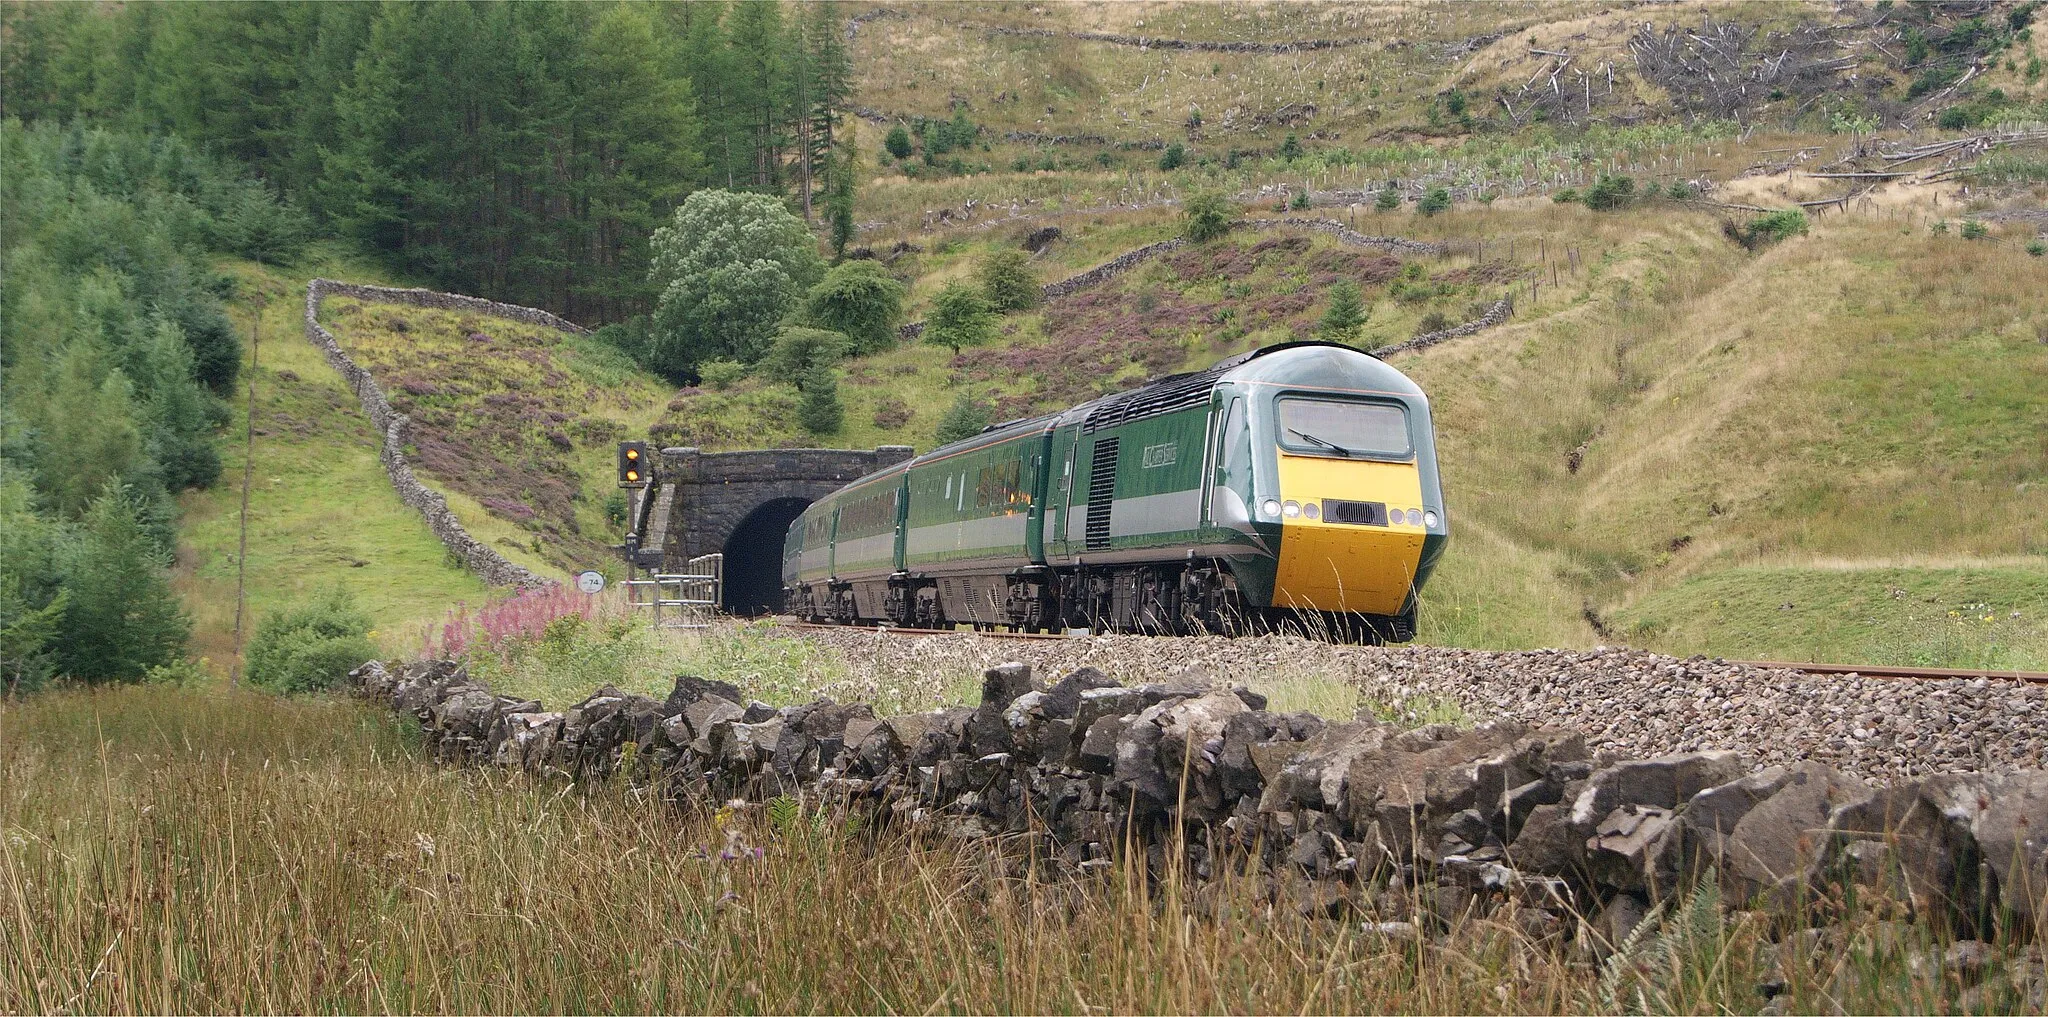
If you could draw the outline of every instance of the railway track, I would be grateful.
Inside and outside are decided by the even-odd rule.
[[[1876,678],[1922,679],[1978,678],[2039,684],[2048,684],[2048,672],[1986,669],[1916,667],[1728,659],[1725,663],[1764,669],[1790,670],[1813,675],[1855,675]],[[881,634],[906,637],[938,635],[977,635],[993,638],[1033,640],[1060,640],[1080,637],[1069,633],[1031,633],[990,630],[876,627],[861,629]],[[811,623],[781,617],[776,622],[788,628],[850,631],[852,626]]]

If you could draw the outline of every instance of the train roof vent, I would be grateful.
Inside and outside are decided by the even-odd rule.
[[[1202,405],[1220,373],[1212,368],[1201,371],[1169,376],[1137,389],[1110,397],[1089,411],[1083,423],[1084,433]]]

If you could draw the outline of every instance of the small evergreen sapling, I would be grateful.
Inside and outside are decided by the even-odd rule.
[[[944,444],[961,440],[979,433],[991,423],[992,415],[988,407],[964,395],[960,395],[940,420],[935,436],[937,443]]]
[[[839,397],[836,376],[829,362],[817,362],[803,375],[800,382],[802,394],[797,413],[799,425],[813,434],[835,434],[843,427],[844,409]]]
[[[1337,283],[1330,289],[1330,302],[1316,329],[1317,337],[1328,340],[1349,343],[1356,340],[1360,328],[1367,320],[1369,311],[1364,307],[1359,288],[1355,282],[1345,280]]]

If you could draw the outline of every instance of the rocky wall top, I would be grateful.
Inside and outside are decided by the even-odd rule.
[[[1426,901],[1439,918],[1504,908],[1532,939],[1566,939],[1591,915],[1617,925],[1711,873],[1729,905],[1774,908],[1796,923],[1819,914],[1803,905],[1839,886],[1956,930],[2002,929],[2023,937],[2048,908],[2048,772],[1943,774],[1881,786],[1813,762],[1762,767],[1725,749],[1636,758],[1592,752],[1578,731],[1508,722],[1414,728],[1269,710],[1263,695],[1194,676],[1126,686],[1089,667],[1044,682],[1021,662],[988,669],[978,706],[880,718],[867,706],[823,700],[777,710],[724,683],[681,675],[664,701],[607,687],[562,712],[491,693],[450,660],[391,667],[372,661],[350,675],[364,696],[421,721],[427,746],[442,759],[590,778],[613,775],[658,786],[668,796],[714,803],[785,796],[860,810],[874,820],[951,837],[1037,841],[1041,856],[1086,869],[1132,847],[1157,871],[1173,865],[1198,881],[1251,861],[1275,902],[1320,915],[1379,905],[1388,889]]]

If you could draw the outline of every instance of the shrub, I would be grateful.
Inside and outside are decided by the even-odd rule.
[[[1452,88],[1445,97],[1445,105],[1448,112],[1454,116],[1462,116],[1468,108],[1468,99],[1461,91]]]
[[[906,290],[902,283],[890,276],[879,262],[864,259],[845,262],[830,269],[806,297],[804,316],[808,324],[845,335],[852,343],[852,352],[863,354],[886,350],[894,345]]]
[[[377,656],[377,646],[369,639],[370,621],[345,591],[338,591],[264,619],[251,643],[247,657],[247,673],[251,683],[280,693],[293,694],[323,690],[340,682],[348,671]]]
[[[1440,311],[1431,311],[1418,322],[1414,335],[1419,336],[1452,328],[1452,322]]]
[[[1938,220],[1931,225],[1932,232],[1937,235],[1946,235],[1949,231],[1949,223],[1945,220]]]
[[[1696,190],[1692,185],[1684,181],[1674,181],[1669,185],[1667,193],[1671,198],[1683,200],[1692,198],[1696,196]]]
[[[1601,210],[1610,210],[1626,206],[1635,196],[1635,183],[1632,178],[1626,176],[1602,174],[1585,193],[1583,200],[1588,209]]]
[[[793,382],[800,390],[805,389],[815,368],[834,364],[849,351],[851,344],[847,337],[837,332],[801,326],[787,326],[780,331],[768,354],[760,363],[760,368],[766,377]]]
[[[1183,214],[1186,235],[1189,239],[1199,243],[1217,238],[1228,232],[1239,213],[1238,208],[1219,192],[1205,191],[1190,196],[1184,205]]]
[[[1975,220],[1966,220],[1961,227],[1961,236],[1965,239],[1973,240],[1985,238],[1988,234],[1988,229],[1983,222]]]
[[[1391,211],[1399,207],[1401,199],[1397,189],[1391,185],[1379,191],[1373,206],[1376,210],[1382,212]]]
[[[984,299],[995,312],[1021,310],[1037,306],[1041,299],[1041,289],[1032,274],[1026,255],[1019,250],[1001,249],[984,256],[977,267],[977,277]]]
[[[1449,209],[1451,205],[1451,197],[1447,188],[1438,187],[1430,189],[1425,195],[1423,199],[1417,203],[1417,211],[1426,216],[1432,216],[1438,213]]]
[[[961,440],[978,434],[992,422],[992,415],[989,407],[962,394],[940,419],[934,440],[941,445]]]
[[[1305,188],[1294,193],[1289,203],[1289,207],[1294,210],[1307,210],[1310,206],[1310,196],[1309,191]]]
[[[1160,170],[1169,171],[1180,168],[1186,161],[1186,150],[1183,144],[1177,141],[1168,145],[1161,157],[1158,165]]]
[[[887,430],[894,430],[902,427],[912,419],[913,413],[909,406],[900,398],[893,396],[886,396],[878,400],[873,416],[874,426]]]
[[[2028,243],[2025,248],[2026,252],[2030,255],[2036,257],[2041,257],[2048,254],[2048,242],[2044,242],[2040,240],[2035,240]]]
[[[1565,188],[1553,193],[1553,199],[1554,203],[1562,204],[1567,203],[1578,203],[1582,201],[1582,194],[1575,188]]]
[[[180,688],[196,688],[211,684],[213,678],[200,663],[187,657],[178,657],[166,663],[151,667],[144,673],[143,682],[152,685]]]
[[[748,366],[735,360],[715,359],[699,364],[698,373],[702,383],[715,390],[727,390],[740,381],[748,372]]]
[[[821,361],[812,365],[801,379],[800,384],[803,394],[797,410],[798,424],[813,434],[836,434],[843,426],[844,410],[839,398],[836,377],[829,363]]]
[[[1285,138],[1278,151],[1280,157],[1290,162],[1299,159],[1304,153],[1298,137],[1290,132]]]
[[[1723,233],[1747,249],[1754,250],[1791,237],[1806,234],[1809,222],[1803,210],[1791,209],[1759,215],[1743,227],[1727,221],[1723,223]]]
[[[926,342],[951,347],[955,352],[964,347],[978,346],[987,342],[994,334],[994,312],[978,289],[957,281],[949,284],[933,297],[931,312],[927,319],[923,337]]]
[[[893,157],[900,160],[908,157],[912,151],[912,143],[908,132],[901,123],[891,126],[884,139],[884,148]]]
[[[594,338],[619,351],[636,363],[644,363],[648,353],[649,343],[649,321],[645,315],[635,315],[624,320],[605,324],[594,333]]]

